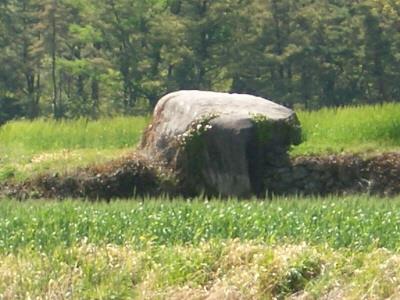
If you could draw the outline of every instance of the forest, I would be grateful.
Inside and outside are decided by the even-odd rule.
[[[82,117],[94,119],[104,116],[147,114],[162,95],[175,90],[195,89],[254,94],[296,108],[315,109],[325,106],[331,107],[397,101],[400,97],[399,81],[400,77],[400,0],[394,0],[221,0],[217,1],[203,0],[1,0],[0,6],[0,124],[12,118],[75,118]]]

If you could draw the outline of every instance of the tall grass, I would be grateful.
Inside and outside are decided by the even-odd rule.
[[[0,252],[8,253],[28,248],[49,252],[60,246],[67,247],[77,244],[84,240],[99,245],[111,244],[130,245],[139,249],[150,241],[156,245],[198,244],[204,241],[232,239],[251,240],[259,240],[270,243],[293,243],[306,242],[312,244],[326,244],[334,248],[346,247],[359,250],[367,250],[371,247],[383,247],[394,250],[400,249],[400,198],[388,200],[358,196],[341,199],[332,197],[323,199],[275,199],[271,201],[252,201],[244,202],[236,201],[188,202],[177,200],[170,202],[165,199],[147,199],[143,202],[129,201],[120,201],[109,204],[76,202],[36,202],[18,203],[4,200],[0,207]]]
[[[140,139],[142,132],[148,121],[148,117],[115,117],[117,118],[103,119],[96,121],[89,121],[84,119],[61,121],[48,120],[22,121],[11,122],[0,128],[0,141],[1,147],[23,149],[27,151],[44,151],[66,149],[80,149],[84,148],[97,149],[123,148],[135,146]]]
[[[400,148],[400,104],[388,103],[389,104],[336,108],[326,108],[316,111],[299,111],[298,114],[303,130],[304,143],[293,150],[293,153],[298,154],[329,152],[340,152],[344,151],[355,152],[374,151],[397,150]]]

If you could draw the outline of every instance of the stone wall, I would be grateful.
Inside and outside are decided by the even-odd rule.
[[[266,166],[265,187],[268,193],[283,195],[289,194],[318,195],[337,194],[366,193],[384,195],[393,195],[400,194],[400,153],[387,153],[368,157],[356,155],[303,156],[290,160],[284,160],[280,159],[278,164]]]

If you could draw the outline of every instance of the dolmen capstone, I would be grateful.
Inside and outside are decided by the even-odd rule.
[[[259,97],[243,94],[233,94],[194,90],[192,91],[180,91],[169,94],[160,99],[155,108],[152,121],[143,136],[140,151],[150,159],[157,162],[174,171],[185,191],[192,193],[203,193],[209,195],[231,196],[246,197],[251,195],[265,193],[265,183],[268,179],[264,177],[266,169],[276,164],[285,157],[288,149],[291,145],[300,143],[301,137],[301,130],[298,120],[294,111],[270,101]]]

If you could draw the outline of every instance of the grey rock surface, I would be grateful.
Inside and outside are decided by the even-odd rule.
[[[209,194],[214,194],[238,196],[247,196],[255,192],[262,192],[262,171],[270,161],[272,163],[285,152],[290,145],[299,143],[301,134],[300,126],[294,111],[263,98],[242,94],[232,94],[201,91],[179,91],[164,96],[156,105],[152,122],[144,134],[140,151],[149,158],[164,164],[178,173],[182,181],[188,188],[197,192],[203,191]]]

